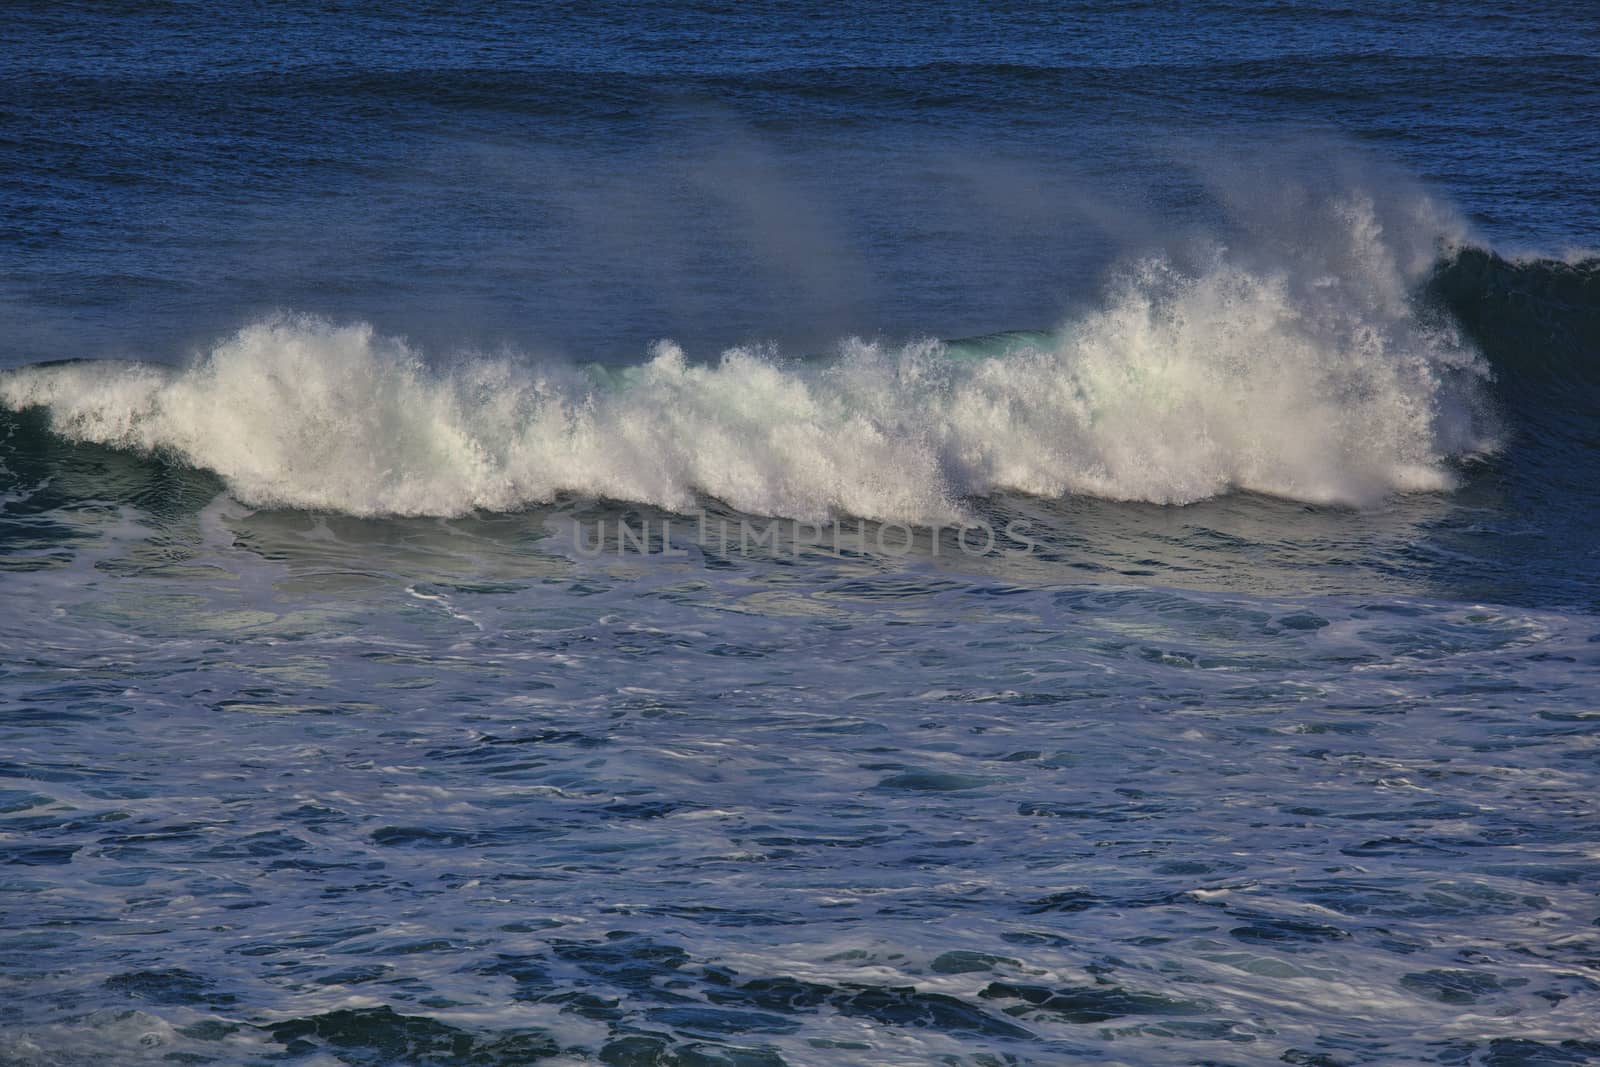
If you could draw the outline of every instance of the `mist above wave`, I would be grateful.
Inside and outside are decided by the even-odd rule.
[[[745,511],[817,520],[836,513],[922,524],[960,519],[966,497],[1004,491],[1183,504],[1240,488],[1318,503],[1367,504],[1390,492],[1450,489],[1452,459],[1495,447],[1483,396],[1486,365],[1450,324],[1418,307],[1415,296],[1446,236],[1427,202],[1382,208],[1368,196],[1345,196],[1320,203],[1300,228],[1239,249],[1213,245],[1200,255],[1138,257],[1117,274],[1099,305],[1038,342],[999,353],[960,354],[937,340],[894,345],[849,339],[826,361],[792,361],[767,348],[732,348],[713,363],[694,363],[672,342],[657,343],[648,362],[613,376],[468,353],[439,364],[369,326],[285,314],[249,325],[183,370],[93,363],[28,367],[0,376],[0,403],[47,408],[54,431],[74,440],[158,453],[217,472],[244,503],[361,514],[443,515],[515,509],[571,492],[687,509],[703,493]]]

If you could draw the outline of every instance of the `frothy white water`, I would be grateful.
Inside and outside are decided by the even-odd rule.
[[[1484,363],[1454,332],[1418,313],[1410,297],[1429,261],[1387,236],[1369,200],[1336,203],[1332,237],[1276,266],[1216,249],[1204,267],[1186,271],[1157,256],[1130,267],[1099,309],[1067,325],[1048,342],[1008,354],[959,359],[938,341],[891,347],[851,340],[827,363],[788,363],[767,352],[736,348],[712,365],[692,364],[671,342],[658,344],[650,361],[604,384],[571,369],[465,355],[441,371],[370,327],[286,315],[249,326],[184,371],[90,363],[25,368],[0,376],[0,403],[48,408],[54,430],[72,439],[164,453],[217,472],[244,503],[372,514],[451,515],[476,509],[511,510],[570,491],[686,509],[703,492],[749,512],[819,519],[835,513],[916,523],[956,520],[964,497],[1002,490],[1183,504],[1239,488],[1315,502],[1368,503],[1391,491],[1444,490],[1453,484],[1449,460],[1494,446],[1481,398]]]

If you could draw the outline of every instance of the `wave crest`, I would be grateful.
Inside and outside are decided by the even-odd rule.
[[[162,454],[217,472],[244,503],[358,514],[453,515],[477,509],[508,511],[573,492],[685,509],[705,493],[744,511],[816,520],[839,514],[922,524],[960,519],[965,497],[1003,491],[1185,504],[1237,488],[1319,503],[1365,504],[1391,492],[1451,488],[1450,460],[1495,447],[1495,429],[1484,403],[1487,366],[1450,325],[1416,310],[1420,268],[1393,254],[1368,202],[1338,204],[1339,247],[1315,260],[1267,268],[1218,248],[1196,269],[1153,256],[1125,270],[1100,307],[1055,332],[993,352],[929,341],[897,347],[851,340],[828,361],[785,361],[769,350],[738,348],[703,366],[663,341],[646,364],[613,375],[467,355],[435,370],[406,344],[367,327],[287,315],[250,325],[185,370],[87,363],[23,368],[0,376],[0,401],[12,408],[45,407],[56,432],[73,439]]]

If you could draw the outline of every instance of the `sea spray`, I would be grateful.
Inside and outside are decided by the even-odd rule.
[[[1391,493],[1452,488],[1451,461],[1496,447],[1496,429],[1485,400],[1486,366],[1473,347],[1415,297],[1427,272],[1414,255],[1399,256],[1368,199],[1349,197],[1328,203],[1319,244],[1271,262],[1218,245],[1195,267],[1158,254],[1135,260],[1118,273],[1100,306],[1050,334],[991,357],[956,359],[940,341],[900,345],[848,340],[827,361],[787,361],[771,350],[736,347],[708,365],[692,361],[672,342],[659,342],[644,365],[604,380],[569,367],[466,354],[439,367],[369,326],[284,314],[250,325],[184,370],[86,363],[25,368],[0,376],[0,403],[47,408],[53,428],[65,437],[165,455],[218,473],[245,504],[369,514],[439,515],[512,510],[572,492],[686,510],[704,493],[745,512],[819,521],[839,515],[922,524],[963,521],[967,498],[1002,491],[1182,504],[1241,489],[1310,502],[1361,505]]]

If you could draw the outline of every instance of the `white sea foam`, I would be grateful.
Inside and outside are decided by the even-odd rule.
[[[572,491],[685,509],[703,492],[749,512],[818,519],[835,513],[918,523],[956,519],[966,497],[1002,490],[1183,504],[1239,488],[1315,502],[1368,503],[1392,491],[1447,490],[1452,458],[1494,447],[1480,393],[1486,367],[1456,333],[1415,310],[1411,296],[1429,260],[1387,234],[1371,201],[1354,198],[1332,205],[1324,234],[1276,263],[1216,247],[1201,268],[1181,269],[1166,257],[1145,258],[1125,270],[1100,306],[1037,345],[999,355],[958,360],[938,341],[893,347],[850,340],[827,362],[784,361],[771,352],[739,348],[704,366],[662,341],[648,362],[602,383],[571,369],[465,355],[436,370],[402,342],[370,328],[286,315],[250,325],[185,370],[89,363],[25,368],[0,376],[0,402],[13,408],[45,406],[57,432],[73,439],[167,454],[218,473],[244,503],[376,514],[451,515],[477,509],[510,510]]]

